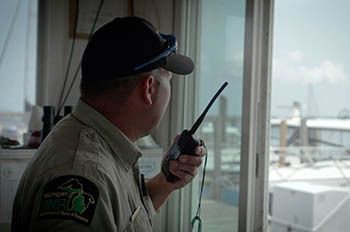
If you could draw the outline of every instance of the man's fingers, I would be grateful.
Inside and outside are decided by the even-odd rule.
[[[179,157],[179,161],[182,163],[184,163],[194,165],[198,167],[201,165],[202,161],[202,157],[190,155],[182,155]]]
[[[204,157],[207,153],[207,151],[204,144],[201,140],[198,140],[198,145],[195,149],[194,154],[188,155],[190,154],[181,154],[177,160],[171,160],[169,163],[169,171],[178,178],[175,183],[171,183],[177,188],[181,188],[185,186],[192,181],[195,176],[197,175],[198,171],[198,169],[202,163],[203,156]],[[179,138],[179,135],[177,135],[174,140],[175,143],[178,138]],[[166,155],[164,155],[162,163],[166,157]]]
[[[196,167],[192,165],[186,164],[181,164],[180,166],[179,164],[178,170],[187,173],[193,177],[196,176],[197,172],[197,167]]]
[[[195,176],[191,175],[185,171],[181,170],[173,170],[173,172],[172,170],[173,174],[177,176],[180,180],[180,181],[184,183],[184,185],[185,185],[191,181],[194,177]]]
[[[170,171],[174,174],[177,175],[179,173],[183,173],[183,172],[187,174],[187,175],[191,175],[193,177],[197,175],[197,167],[195,165],[184,163],[177,161],[171,161],[169,167]]]
[[[195,150],[196,155],[201,156],[205,156],[207,152],[205,147],[201,146],[197,146]]]

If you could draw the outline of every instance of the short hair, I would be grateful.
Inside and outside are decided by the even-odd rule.
[[[122,102],[126,100],[130,95],[130,94],[135,88],[139,82],[141,80],[148,76],[152,75],[158,80],[160,80],[160,69],[156,69],[151,71],[138,74],[110,80],[101,80],[82,78],[80,84],[80,92],[82,98],[91,98],[103,96],[116,96]]]

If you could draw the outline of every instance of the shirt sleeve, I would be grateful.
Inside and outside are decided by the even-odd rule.
[[[71,174],[73,175],[65,175],[57,177],[49,181],[44,187],[41,195],[39,212],[37,220],[37,223],[33,223],[32,231],[95,231],[114,232],[118,230],[112,205],[115,204],[115,199],[111,199],[108,187],[100,181],[94,178],[77,175]]]

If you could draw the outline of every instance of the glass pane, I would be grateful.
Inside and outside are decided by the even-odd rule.
[[[208,154],[208,162],[206,172],[205,186],[203,195],[201,215],[203,219],[203,231],[238,231],[238,223],[239,182],[241,127],[242,105],[243,65],[244,30],[245,22],[245,1],[219,0],[221,1],[203,0],[201,4],[200,20],[201,24],[199,40],[200,44],[199,63],[200,109],[204,109],[216,91],[226,80],[229,84],[209,112],[200,129],[200,136],[206,143]]]
[[[269,211],[270,215],[269,222],[270,231],[349,231],[350,223],[347,215],[350,210],[349,192],[350,188],[350,40],[350,30],[348,24],[350,20],[350,2],[346,0],[331,1],[325,0],[311,1],[275,0],[272,97],[271,106],[271,129],[270,152],[269,187],[270,194]]]
[[[15,140],[22,142],[22,133],[27,130],[27,123],[31,107],[35,102],[36,66],[37,20],[37,0],[33,0],[23,1],[3,0],[1,4],[0,13],[1,28],[0,39],[0,131],[0,136]]]

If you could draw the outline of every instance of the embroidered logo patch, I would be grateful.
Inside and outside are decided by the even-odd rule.
[[[56,219],[60,218],[67,219],[72,219],[85,225],[89,225],[94,214],[99,194],[96,185],[86,178],[79,176],[68,175],[56,178],[50,182],[45,186],[41,200],[39,215],[39,219],[47,218]]]

